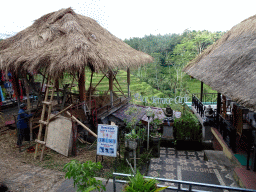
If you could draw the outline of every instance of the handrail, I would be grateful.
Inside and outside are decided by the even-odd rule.
[[[193,94],[192,97],[192,105],[194,105],[197,111],[197,113],[199,113],[201,117],[204,117],[204,106],[202,102]]]
[[[205,103],[210,102],[208,103],[214,104],[212,103],[217,103],[217,93],[203,93],[203,95],[202,102]],[[195,95],[198,99],[201,95],[201,93],[195,93],[192,95]]]
[[[162,178],[158,178],[154,177],[144,176],[144,178],[153,179],[157,180],[158,181],[169,182],[178,184],[178,186],[176,187],[174,187],[168,186],[165,190],[187,191],[196,192],[203,192],[202,190],[198,190],[192,189],[194,186],[201,187],[211,188],[216,189],[220,189],[232,191],[236,191],[245,192],[243,191],[252,192],[256,192],[256,190],[250,189],[240,188],[236,187],[224,186],[220,185],[210,184],[195,182],[185,181],[179,180],[175,180]],[[116,176],[130,177],[135,175],[128,174],[118,173],[113,172],[113,184],[114,192],[116,192],[116,183],[128,183],[128,181],[122,180],[116,180],[115,177]],[[181,185],[183,184],[188,185],[189,188],[182,188]],[[163,187],[166,185],[156,185],[159,187]],[[206,192],[205,190],[204,192]]]
[[[236,129],[220,114],[217,115],[218,119],[217,118],[218,125],[217,127],[225,142],[232,150],[235,154],[236,152]]]

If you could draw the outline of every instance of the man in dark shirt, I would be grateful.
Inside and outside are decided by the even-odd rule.
[[[19,109],[17,120],[17,124],[18,136],[17,145],[20,146],[22,145],[23,137],[24,139],[25,135],[28,131],[27,132],[28,126],[28,122],[29,118],[33,115],[31,113],[30,115],[25,112],[26,108],[27,105],[24,103],[23,102],[20,106],[20,111]]]

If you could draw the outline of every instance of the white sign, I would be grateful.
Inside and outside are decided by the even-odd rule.
[[[141,94],[136,93],[134,96],[135,100],[136,100],[147,103],[151,100],[153,105],[154,103],[159,104],[171,104],[173,102],[177,104],[180,103],[184,103],[182,102],[186,103],[188,100],[189,98],[185,93],[184,97],[178,96],[174,98],[165,98],[153,97],[155,96],[151,97],[146,97],[139,95]]]
[[[99,124],[98,127],[98,134],[97,151],[97,155],[102,155],[107,156],[116,157],[117,151],[117,140],[118,126],[109,125]]]
[[[175,112],[174,113],[175,118],[181,118],[181,112],[177,112],[179,111]]]

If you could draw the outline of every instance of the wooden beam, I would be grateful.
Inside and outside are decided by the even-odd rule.
[[[95,137],[97,138],[97,135],[86,126],[75,117],[72,115],[67,111],[65,112],[75,121],[79,124],[85,129],[89,132]]]
[[[119,87],[119,88],[114,84],[113,84],[123,95],[124,96],[125,96],[119,83],[117,79],[116,80],[116,76],[114,76],[114,79],[117,83]]]
[[[109,70],[109,83],[110,97],[110,102],[112,108],[113,105],[113,74],[112,70]]]

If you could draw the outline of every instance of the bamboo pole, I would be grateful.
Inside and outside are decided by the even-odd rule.
[[[44,103],[43,108],[41,115],[41,121],[43,121],[45,116],[46,105]],[[42,139],[41,138],[42,131],[43,125],[41,122],[40,125],[38,136],[38,140]],[[45,93],[45,97],[44,101],[46,102],[48,98],[49,88],[47,88]],[[34,159],[36,159],[39,145],[38,144],[37,142],[34,156]],[[50,81],[50,79],[48,79],[47,85],[49,85]]]
[[[109,74],[109,86],[110,94],[110,98],[111,108],[113,105],[113,73],[110,69]]]
[[[97,135],[86,126],[75,117],[71,115],[68,111],[65,112],[74,120],[79,124],[85,129],[89,132],[95,137],[97,138]]]

